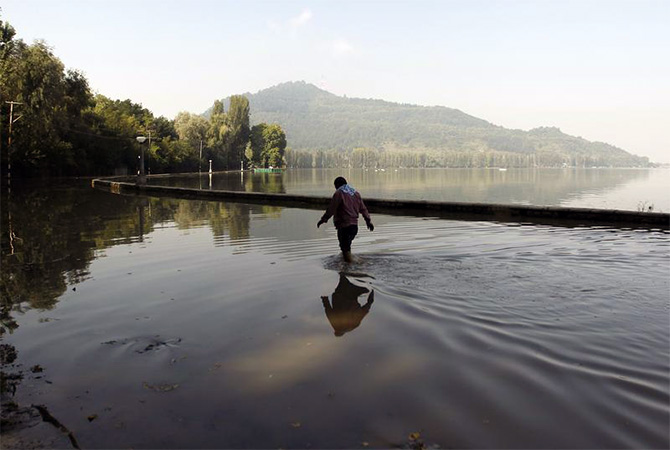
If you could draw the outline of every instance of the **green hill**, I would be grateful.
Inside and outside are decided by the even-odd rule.
[[[360,152],[364,150],[387,156],[384,165],[388,165],[389,155],[401,153],[412,157],[400,160],[400,165],[444,166],[489,166],[493,165],[522,166],[542,165],[547,166],[605,166],[636,167],[649,165],[648,159],[636,156],[614,146],[568,135],[556,128],[544,127],[526,131],[503,128],[455,109],[439,106],[431,107],[394,103],[380,100],[340,97],[304,82],[288,82],[251,94],[244,94],[249,98],[252,123],[278,123],[285,130],[289,147],[295,152],[323,152],[330,154]]]

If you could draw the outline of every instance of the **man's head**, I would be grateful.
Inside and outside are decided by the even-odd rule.
[[[335,179],[334,182],[335,189],[339,189],[342,186],[347,184],[347,182],[345,178],[340,176]]]

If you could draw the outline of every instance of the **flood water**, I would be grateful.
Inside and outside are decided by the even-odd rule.
[[[148,180],[151,184],[175,186],[202,189],[267,192],[327,196],[331,196],[334,177],[342,175],[367,197],[390,199],[532,205],[594,208],[598,209],[647,210],[651,206],[654,211],[670,212],[670,169],[534,169],[510,169],[503,171],[496,169],[402,169],[374,170],[352,169],[346,170],[332,169],[318,170],[300,169],[288,170],[280,174],[218,173],[186,177],[156,178]]]
[[[2,341],[15,347],[19,358],[2,369],[24,373],[13,398],[19,405],[42,404],[73,433],[82,448],[418,448],[668,448],[670,444],[670,233],[599,228],[569,228],[373,215],[376,231],[361,230],[353,245],[356,262],[341,263],[332,222],[317,229],[318,211],[229,203],[122,196],[93,190],[84,185],[16,186],[2,204]],[[321,195],[318,187],[291,181],[275,189]],[[255,181],[261,190],[272,178],[260,177]]]

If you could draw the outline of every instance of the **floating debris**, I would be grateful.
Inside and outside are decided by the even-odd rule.
[[[135,352],[142,354],[159,350],[165,347],[170,347],[177,346],[182,340],[181,338],[161,339],[160,335],[152,337],[142,337],[130,339],[123,339],[117,340],[115,339],[107,341],[101,343],[101,345],[124,345],[129,344],[133,346]]]
[[[300,428],[301,426],[301,422],[292,422],[291,425],[294,428]]]
[[[87,417],[88,421],[91,422],[98,418],[98,415],[96,414],[92,414]]]
[[[52,318],[46,317],[42,317],[44,318],[39,318],[38,321],[40,323],[48,323],[54,321],[61,320],[59,319]]]
[[[157,392],[169,392],[174,390],[178,388],[180,384],[150,384],[146,382],[143,382],[143,387],[146,389],[151,390]]]
[[[32,373],[39,373],[43,372],[44,369],[39,365],[36,365],[30,368],[30,369]]]
[[[423,450],[427,449],[423,441],[419,432],[414,432],[409,434],[408,438],[409,440],[408,447],[413,450]]]
[[[13,363],[17,357],[17,353],[16,348],[12,346],[7,344],[0,344],[0,363],[4,365]]]

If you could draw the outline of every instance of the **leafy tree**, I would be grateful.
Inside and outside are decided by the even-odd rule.
[[[244,159],[250,136],[249,115],[249,103],[245,96],[232,96],[230,102],[229,112],[225,114],[223,102],[219,100],[214,102],[210,118],[210,125],[207,140],[211,158],[217,167],[235,168]]]
[[[9,100],[20,102],[17,113],[22,116],[13,126],[11,156],[13,168],[16,172],[25,174],[44,171],[46,167],[52,172],[68,174],[78,171],[85,162],[74,148],[69,135],[80,123],[81,111],[90,105],[91,97],[87,82],[79,72],[73,71],[66,72],[62,63],[44,42],[38,41],[29,46],[20,41],[11,42],[13,29],[7,24],[2,24],[2,71],[0,75],[0,87],[3,93],[3,100]],[[7,105],[3,102],[3,120],[7,114]]]
[[[164,117],[164,116],[160,116],[153,119],[152,123],[152,127],[154,130],[157,137],[161,139],[165,138],[169,138],[175,140],[180,138],[175,127],[175,122]],[[206,128],[203,134],[203,140],[206,133]],[[206,119],[203,123],[207,124]]]
[[[227,153],[231,136],[230,130],[222,101],[215,101],[210,119],[207,142],[209,151],[208,158],[212,160],[215,168],[227,167]]]
[[[201,148],[207,142],[207,138],[210,127],[210,124],[204,117],[186,112],[180,112],[174,120],[174,128],[178,137],[182,142],[187,143],[196,155],[200,158]],[[200,168],[202,161],[199,162]]]
[[[278,124],[270,124],[262,123],[253,126],[251,130],[250,146],[249,158],[254,165],[265,167],[271,166],[276,167],[281,167],[284,163],[284,156],[286,148],[286,135]]]
[[[230,105],[227,117],[227,120],[230,132],[228,152],[228,167],[235,167],[239,162],[243,160],[246,146],[249,141],[250,135],[249,101],[245,96],[235,95],[230,98]]]
[[[174,128],[179,139],[185,141],[195,148],[199,148],[200,142],[206,140],[208,131],[210,126],[209,122],[203,117],[199,115],[192,114],[188,112],[179,112],[174,121]]]
[[[263,157],[262,154],[265,146],[264,131],[267,126],[266,122],[252,126],[250,134],[249,150],[246,154],[248,160],[252,162],[256,166],[260,167],[264,165]]]
[[[264,144],[262,154],[262,158],[265,166],[281,167],[283,165],[286,146],[286,138],[285,134],[279,125],[275,124],[266,125],[263,131],[263,136]]]
[[[90,156],[98,167],[103,167],[116,173],[122,173],[129,168],[131,174],[139,169],[137,158],[140,152],[138,145],[135,139],[137,135],[145,134],[146,128],[144,124],[147,120],[150,112],[139,105],[133,103],[129,100],[113,100],[98,94],[95,98],[95,105],[92,109],[90,117],[92,131],[99,137],[97,146],[91,149]]]

